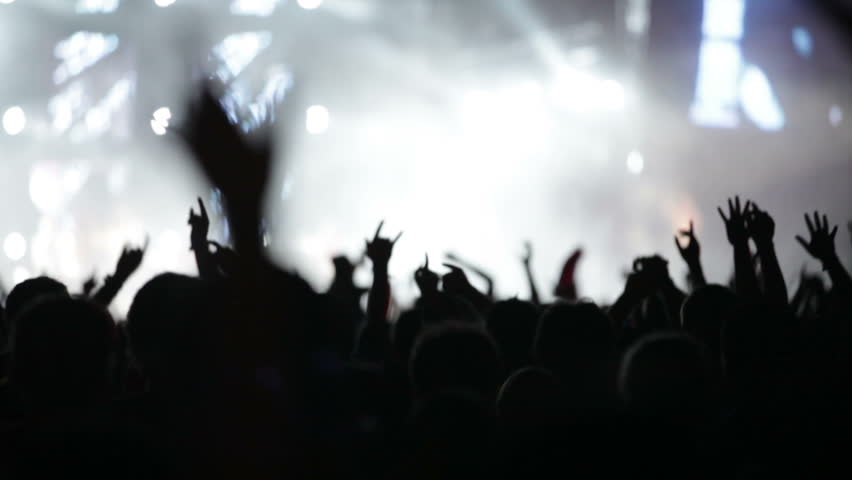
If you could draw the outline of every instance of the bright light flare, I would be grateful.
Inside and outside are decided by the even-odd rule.
[[[27,121],[26,115],[23,109],[19,106],[13,106],[6,110],[3,116],[2,121],[3,127],[7,134],[13,136],[20,134],[25,129]]]
[[[635,175],[639,175],[643,171],[644,167],[644,158],[640,152],[634,150],[629,153],[627,157],[626,164],[629,172]]]
[[[309,134],[316,135],[324,133],[328,129],[330,121],[330,115],[328,110],[325,106],[319,105],[313,105],[306,110],[306,129]]]
[[[176,0],[154,0],[154,2],[158,7],[165,8],[174,4]]]
[[[6,236],[3,245],[3,250],[8,258],[13,261],[17,261],[21,259],[25,256],[27,249],[27,242],[23,235],[17,232],[12,232]]]

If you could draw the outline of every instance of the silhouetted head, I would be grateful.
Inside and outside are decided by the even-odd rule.
[[[502,425],[512,430],[542,427],[559,423],[564,399],[563,391],[556,377],[547,370],[536,367],[527,367],[513,373],[504,383],[499,392],[497,402],[497,415]]]
[[[182,377],[190,377],[196,373],[195,368],[204,365],[209,359],[209,335],[216,327],[218,315],[222,313],[218,307],[223,305],[221,293],[217,292],[208,282],[197,278],[171,273],[164,273],[153,278],[138,291],[131,305],[127,319],[127,329],[132,351],[145,372],[155,383],[170,378],[180,381]]]
[[[445,292],[440,292],[435,295],[428,298],[421,297],[418,302],[417,307],[423,311],[424,324],[430,325],[434,325],[442,323],[459,323],[476,324],[482,321],[475,307],[468,301],[460,296],[449,294]]]
[[[16,285],[9,294],[6,300],[6,313],[9,319],[14,322],[14,318],[33,301],[46,297],[55,297],[70,298],[69,292],[64,284],[54,279],[44,276],[38,277],[26,280]]]
[[[497,348],[494,342],[482,328],[460,324],[448,324],[426,330],[416,341],[411,356],[409,371],[415,395],[427,394],[448,389],[457,389],[470,390],[492,399],[497,389],[501,370]]]
[[[552,371],[567,384],[573,381],[591,380],[587,375],[597,376],[605,375],[611,366],[614,345],[612,332],[608,317],[594,304],[590,303],[569,304],[565,303],[552,306],[541,316],[535,338],[534,353],[539,364]]]
[[[728,289],[719,285],[708,285],[698,289],[686,299],[681,309],[681,318],[682,328],[705,345],[716,362],[720,362],[721,354],[721,337],[722,327],[726,318],[734,314],[738,304],[736,295]]]
[[[11,379],[14,386],[27,400],[39,403],[75,404],[94,400],[107,389],[109,361],[114,344],[114,322],[106,310],[86,300],[57,297],[47,297],[32,303],[20,312],[16,323],[15,342]]]
[[[493,306],[486,319],[487,328],[498,344],[506,369],[511,371],[530,364],[531,360],[533,342],[538,322],[539,310],[534,304],[516,299],[512,299],[498,302]]]
[[[622,361],[619,377],[619,392],[628,409],[635,413],[645,416],[675,418],[690,418],[703,412],[712,397],[713,391],[712,371],[703,347],[691,337],[681,333],[668,332],[649,334],[638,341],[626,352]]]

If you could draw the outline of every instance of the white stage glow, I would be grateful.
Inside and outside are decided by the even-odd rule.
[[[13,261],[17,261],[21,259],[25,256],[27,248],[27,242],[23,235],[18,232],[12,232],[6,236],[3,245],[4,252],[9,259]]]
[[[25,129],[27,122],[26,114],[22,108],[18,106],[14,106],[7,109],[3,115],[2,122],[3,127],[7,134],[13,136],[20,134]]]

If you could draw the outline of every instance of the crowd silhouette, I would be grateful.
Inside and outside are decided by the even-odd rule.
[[[571,253],[554,288],[555,303],[542,303],[530,269],[531,245],[521,260],[530,284],[530,299],[496,299],[489,274],[453,254],[443,275],[428,258],[412,275],[421,293],[412,307],[394,315],[388,268],[403,232],[384,237],[382,222],[363,247],[374,278],[368,290],[354,283],[355,264],[346,257],[333,258],[335,280],[321,293],[295,274],[276,266],[265,255],[258,229],[274,145],[271,138],[249,139],[231,124],[210,91],[204,90],[179,135],[197,164],[223,194],[233,235],[232,247],[208,240],[210,220],[202,200],[189,214],[190,245],[198,267],[198,277],[163,272],[137,291],[126,319],[113,319],[106,308],[143,260],[146,248],[125,247],[112,275],[75,293],[48,276],[16,284],[5,300],[0,331],[0,478],[353,478],[609,478],[825,478],[847,468],[850,419],[849,324],[852,319],[852,280],[834,250],[838,228],[819,212],[804,215],[807,237],[796,237],[806,254],[820,261],[831,282],[803,273],[791,296],[776,258],[774,218],[752,201],[731,198],[719,213],[733,252],[734,275],[730,285],[713,284],[704,277],[697,234],[692,224],[675,234],[676,245],[689,270],[687,292],[678,288],[668,272],[668,260],[656,255],[635,259],[622,293],[611,306],[584,300],[573,276],[582,251]],[[490,288],[481,292],[468,280],[468,273],[482,277]]]

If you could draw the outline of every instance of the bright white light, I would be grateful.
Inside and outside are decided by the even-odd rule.
[[[551,90],[555,103],[559,106],[578,113],[593,111],[611,111],[623,109],[625,102],[625,91],[623,86],[617,81],[610,79],[602,79],[588,72],[572,67],[563,67],[558,73]]]
[[[267,16],[271,15],[277,6],[279,0],[233,0],[230,6],[230,12],[235,15],[244,15]]]
[[[315,105],[308,108],[306,112],[306,128],[307,132],[314,135],[323,133],[328,129],[330,120],[329,112],[327,108],[321,105]]]
[[[698,76],[696,84],[695,98],[690,109],[690,115],[697,124],[714,127],[733,128],[739,124],[738,111],[737,112],[740,76],[742,69],[742,56],[739,44],[724,40],[705,40],[701,46],[699,56]]]
[[[641,153],[634,150],[628,154],[626,163],[629,172],[636,175],[640,174],[644,168],[644,159]]]
[[[7,134],[14,136],[20,134],[25,129],[27,121],[25,112],[20,106],[13,106],[5,111],[2,120],[3,127]]]
[[[168,107],[161,107],[154,111],[153,118],[150,122],[151,127],[154,133],[159,136],[165,135],[172,115]]]
[[[746,115],[762,130],[773,131],[780,130],[785,124],[785,115],[764,72],[759,68],[753,65],[748,65],[744,71],[740,86],[740,101]]]
[[[623,109],[625,102],[625,94],[624,87],[618,82],[614,80],[608,79],[601,82],[598,87],[598,93],[602,107],[607,110],[619,110]]]
[[[150,125],[154,133],[159,136],[165,135],[167,131],[166,127],[164,126],[156,120],[152,119],[150,122]]]
[[[4,252],[9,259],[13,261],[17,261],[25,256],[27,248],[27,242],[23,235],[17,232],[12,232],[6,236],[3,246]]]
[[[78,31],[66,39],[59,42],[54,49],[54,56],[62,62],[53,73],[53,82],[58,85],[79,74],[99,61],[117,49],[119,44],[119,37],[114,34],[106,35],[101,33]]]
[[[813,50],[813,40],[809,31],[804,27],[798,26],[793,28],[792,33],[792,41],[797,52],[804,57],[810,57]]]
[[[162,107],[156,110],[155,110],[153,114],[153,118],[163,125],[167,127],[172,116],[170,109],[167,107]]]
[[[13,274],[13,283],[16,285],[25,281],[33,277],[32,276],[31,273],[24,267],[19,266],[14,269]],[[6,0],[0,0],[1,2]]]
[[[267,30],[257,32],[245,32],[229,35],[213,48],[211,56],[223,62],[216,70],[215,75],[224,82],[228,83],[239,75],[255,58],[259,53],[271,44],[272,36]]]
[[[10,4],[14,2],[16,0],[0,0],[0,4]]]
[[[312,10],[320,7],[323,2],[322,0],[298,0],[299,6],[307,10]]]
[[[37,164],[32,167],[29,182],[29,192],[30,198],[33,203],[42,213],[49,214],[54,213],[60,210],[65,200],[65,191],[63,181],[58,168],[54,165],[48,164]]]
[[[135,87],[135,80],[131,77],[120,79],[115,83],[101,100],[87,111],[85,115],[85,125],[76,127],[72,134],[78,140],[90,139],[106,133],[113,124],[113,116],[120,110],[123,105],[129,98]]]
[[[829,120],[832,126],[837,127],[842,123],[844,115],[842,109],[837,105],[833,105],[829,111]]]
[[[175,3],[176,0],[154,0],[154,3],[159,7],[164,8],[169,6]]]
[[[87,14],[110,13],[116,10],[119,6],[120,0],[78,0],[75,9],[76,13],[83,14]]]
[[[704,36],[719,39],[725,39],[738,40],[743,36],[744,28],[745,4],[745,0],[705,0],[704,4],[702,30]]]

